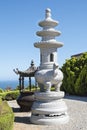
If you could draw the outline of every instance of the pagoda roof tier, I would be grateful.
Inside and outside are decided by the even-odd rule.
[[[16,71],[14,68],[14,71],[15,73],[21,75],[19,76],[28,77],[34,77],[35,71],[36,73],[37,68],[31,68],[30,70],[30,68],[24,71],[20,71],[17,67]]]
[[[61,32],[53,29],[52,29],[48,30],[45,30],[39,31],[38,30],[36,34],[39,36],[55,36],[53,37],[58,36],[62,33]]]
[[[46,19],[42,21],[39,22],[39,26],[42,27],[47,27],[45,26],[50,27],[48,26],[54,27],[58,25],[60,23],[58,21],[54,20],[51,18],[50,19]]]
[[[22,71],[17,68],[16,67],[16,71],[15,69],[13,70],[15,73],[21,75],[19,76],[28,77],[34,77],[35,72],[37,71],[37,67],[35,67],[32,61],[31,65],[27,70],[23,71]]]
[[[63,46],[63,43],[61,42],[55,41],[57,40],[51,40],[53,41],[49,40],[51,41],[42,41],[34,43],[34,46],[38,48],[48,48],[46,47],[50,48],[54,48],[54,47],[58,48]]]

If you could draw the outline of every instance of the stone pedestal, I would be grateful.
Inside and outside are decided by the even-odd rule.
[[[67,107],[65,103],[62,99],[64,96],[64,92],[60,91],[61,92],[54,92],[50,91],[52,92],[39,92],[35,93],[36,100],[33,105],[32,110],[32,114],[31,119],[30,119],[32,123],[36,124],[45,125],[53,125],[64,124],[68,122],[69,118],[68,114],[67,113]]]

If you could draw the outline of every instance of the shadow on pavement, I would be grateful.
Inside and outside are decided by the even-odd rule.
[[[20,123],[29,124],[30,122],[30,117],[23,117],[15,116],[15,118],[14,122]]]
[[[20,109],[21,108],[16,108],[12,107],[13,112],[21,112]]]

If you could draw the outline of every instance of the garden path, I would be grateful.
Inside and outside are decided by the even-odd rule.
[[[20,112],[20,109],[16,101],[17,100],[9,101],[8,100],[8,105],[9,103],[10,107],[12,107],[15,115],[14,126],[13,130],[86,130],[87,128],[87,97],[70,96],[69,96],[65,96],[65,98],[64,99],[68,107],[68,113],[70,117],[70,119],[68,124],[52,126],[36,125],[30,123],[30,119],[31,113],[29,112]]]

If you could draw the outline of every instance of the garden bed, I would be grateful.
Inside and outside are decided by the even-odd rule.
[[[14,114],[12,110],[12,107],[11,109],[6,101],[2,101],[0,98],[0,130],[12,130],[14,121]]]

